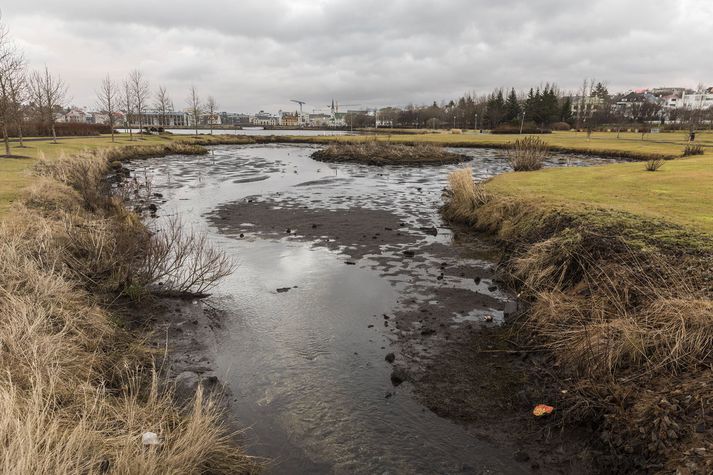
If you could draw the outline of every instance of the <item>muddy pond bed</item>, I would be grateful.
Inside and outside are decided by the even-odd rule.
[[[176,215],[185,224],[207,232],[212,242],[237,260],[237,270],[217,287],[207,302],[168,302],[159,322],[171,353],[168,366],[179,387],[189,387],[201,378],[226,389],[224,401],[230,422],[243,429],[248,453],[269,459],[268,473],[530,473],[551,466],[566,473],[577,468],[578,440],[550,438],[511,413],[526,413],[539,394],[523,380],[528,356],[499,352],[485,336],[518,310],[517,300],[494,276],[499,249],[488,239],[448,228],[437,213],[449,172],[463,165],[428,167],[396,167],[322,163],[309,158],[318,147],[295,145],[216,146],[207,156],[176,156],[131,162],[132,175],[151,183],[151,194],[160,198],[157,221]],[[476,178],[483,179],[508,170],[502,151],[483,149],[454,150],[474,159],[468,163]],[[546,166],[590,165],[608,162],[590,157],[556,155]]]

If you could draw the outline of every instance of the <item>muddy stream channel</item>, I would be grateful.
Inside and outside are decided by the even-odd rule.
[[[315,147],[294,145],[216,146],[207,156],[173,156],[134,162],[130,166],[136,179],[149,180],[159,205],[157,221],[176,214],[184,224],[208,233],[212,242],[234,258],[238,269],[219,284],[207,302],[169,302],[158,326],[172,352],[168,365],[179,386],[192,386],[200,379],[225,386],[225,404],[230,420],[244,431],[242,437],[248,453],[269,459],[268,473],[531,473],[531,463],[513,456],[516,448],[480,428],[474,429],[448,405],[458,405],[459,391],[487,391],[487,382],[447,394],[457,385],[458,373],[471,371],[472,363],[446,354],[453,345],[470,343],[479,329],[497,325],[518,307],[514,297],[493,280],[497,249],[484,239],[450,230],[437,213],[449,172],[458,166],[409,168],[320,163],[309,158]],[[499,150],[459,150],[475,158],[470,164],[477,179],[489,177],[508,170]],[[547,166],[590,165],[604,160],[563,155],[553,158]]]

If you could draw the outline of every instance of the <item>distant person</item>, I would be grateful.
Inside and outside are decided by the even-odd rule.
[[[696,132],[692,130],[689,135],[689,140],[690,142],[694,142],[695,140]]]

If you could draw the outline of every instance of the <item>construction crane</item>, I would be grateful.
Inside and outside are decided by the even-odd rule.
[[[359,106],[362,104],[340,104],[337,102],[333,101],[331,105],[324,106],[331,109],[335,111],[335,112],[339,112],[339,107],[350,107]]]
[[[302,109],[304,104],[305,106],[306,102],[300,100],[296,100],[292,99],[291,102],[298,103],[300,107],[300,114],[302,114]]]

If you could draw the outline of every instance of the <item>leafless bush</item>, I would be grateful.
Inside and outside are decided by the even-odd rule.
[[[201,296],[216,285],[218,281],[232,273],[235,268],[234,262],[224,253],[210,244],[205,233],[189,230],[176,218],[169,218],[165,223],[151,238],[146,249],[141,271],[148,286],[155,292],[172,295],[194,295]]]
[[[648,171],[654,172],[658,170],[664,165],[665,161],[665,160],[658,158],[654,158],[656,159],[651,159],[646,162],[645,166],[645,170]]]
[[[698,144],[688,144],[685,148],[683,154],[683,156],[687,156],[702,155],[704,154],[704,149],[702,145]]]
[[[522,139],[519,139],[509,146],[507,150],[508,162],[515,171],[529,171],[541,169],[548,154],[549,150],[545,141],[538,137],[533,137],[529,136]]]

